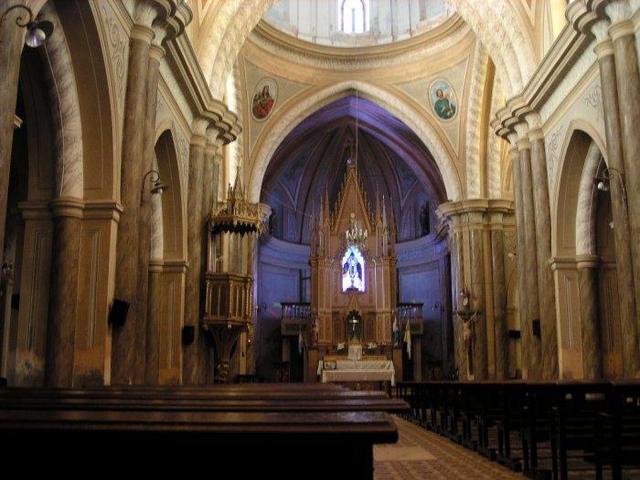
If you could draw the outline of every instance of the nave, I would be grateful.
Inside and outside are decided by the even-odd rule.
[[[394,420],[398,428],[399,439],[396,445],[382,445],[374,447],[374,480],[411,480],[428,479],[438,480],[471,479],[484,480],[521,479],[525,477],[489,460],[454,443],[449,440],[422,428],[400,417],[394,416]]]

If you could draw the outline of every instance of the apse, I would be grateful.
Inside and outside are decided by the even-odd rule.
[[[265,378],[300,381],[305,378],[303,357],[298,346],[299,330],[290,321],[291,316],[303,315],[313,308],[318,289],[333,289],[333,273],[314,273],[324,284],[314,284],[313,253],[317,248],[320,229],[323,217],[339,223],[347,214],[337,212],[344,205],[340,200],[348,189],[349,178],[358,183],[368,216],[385,219],[391,229],[392,257],[388,291],[392,292],[390,302],[402,312],[420,310],[420,332],[414,338],[415,356],[403,360],[403,377],[407,379],[437,377],[448,371],[451,357],[450,265],[446,237],[437,223],[435,211],[446,199],[444,183],[432,154],[412,130],[382,107],[354,92],[324,106],[297,125],[277,148],[267,168],[261,191],[261,202],[271,207],[268,234],[262,237],[259,249],[257,289],[258,315],[255,350],[257,372]],[[379,267],[381,258],[372,258],[373,250],[364,252],[356,248],[334,251],[337,244],[334,240],[326,253],[331,259],[326,261],[340,263],[340,295],[360,294],[366,297],[376,286],[370,271]],[[337,332],[341,327],[340,314],[334,312]],[[375,228],[370,221],[370,235],[387,230]],[[363,330],[370,341],[371,325]]]
[[[435,207],[446,199],[444,184],[431,154],[417,136],[402,122],[374,102],[355,95],[349,95],[337,100],[315,112],[293,129],[277,149],[267,169],[260,200],[269,205],[273,212],[270,223],[270,234],[284,241],[309,244],[311,220],[323,195],[327,192],[331,206],[335,203],[349,161],[355,162],[367,197],[373,204],[378,194],[393,214],[400,242],[412,240],[428,234],[435,226]]]

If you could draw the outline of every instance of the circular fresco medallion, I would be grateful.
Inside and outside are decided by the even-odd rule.
[[[429,96],[434,113],[442,120],[451,120],[457,115],[458,105],[456,94],[449,82],[443,79],[436,79],[431,85],[429,89]]]
[[[252,102],[252,114],[254,119],[260,121],[265,120],[270,114],[276,102],[278,93],[278,86],[276,80],[269,78],[264,78],[259,81],[254,90]]]

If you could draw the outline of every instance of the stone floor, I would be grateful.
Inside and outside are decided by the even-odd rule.
[[[391,480],[402,479],[406,480],[421,479],[438,480],[471,479],[475,480],[512,479],[521,479],[525,477],[486,459],[474,452],[468,450],[434,433],[420,428],[406,421],[396,417],[395,420],[399,430],[399,441],[396,445],[378,446],[374,448],[375,480]]]

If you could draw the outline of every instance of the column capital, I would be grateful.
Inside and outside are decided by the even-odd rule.
[[[526,137],[522,137],[521,139],[520,137],[516,143],[519,152],[521,152],[525,150],[530,150],[531,146],[530,140]]]
[[[118,223],[120,219],[121,214],[124,210],[121,204],[112,200],[90,200],[85,201],[84,212],[84,219],[91,219],[112,220]]]
[[[53,200],[49,203],[54,217],[64,217],[83,218],[84,202],[82,199],[71,197],[62,197]]]
[[[595,46],[594,50],[599,60],[608,56],[612,56],[614,54],[613,43],[609,37],[608,37],[598,42]]]
[[[529,138],[530,142],[539,141],[541,140],[544,141],[544,132],[541,127],[536,127],[529,131]]]
[[[203,135],[196,133],[194,133],[191,138],[190,141],[190,146],[195,147],[200,147],[204,149],[206,147],[207,143],[207,138]]]
[[[133,40],[138,40],[146,43],[151,44],[155,34],[152,28],[144,25],[134,24],[130,32],[130,38]]]
[[[159,62],[163,59],[166,53],[166,51],[161,45],[156,43],[157,42],[152,42],[150,48],[149,54],[151,58]]]
[[[612,24],[609,28],[609,34],[613,42],[623,37],[628,36],[635,36],[635,31],[633,23],[630,19],[626,19]]]
[[[586,254],[576,256],[576,266],[578,270],[585,269],[593,269],[598,268],[599,264],[599,257],[596,255]]]

